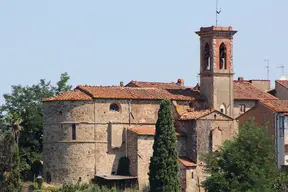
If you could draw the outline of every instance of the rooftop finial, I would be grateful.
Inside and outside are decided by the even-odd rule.
[[[218,0],[216,0],[216,26],[218,26],[218,16],[221,12],[221,7],[219,10],[218,7]]]

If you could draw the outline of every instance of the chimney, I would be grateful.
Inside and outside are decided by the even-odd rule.
[[[120,81],[120,86],[123,87],[124,86],[124,82],[122,81]]]
[[[242,77],[238,77],[238,81],[243,81],[245,79]]]
[[[184,86],[184,79],[180,78],[178,79],[176,84],[182,86]]]

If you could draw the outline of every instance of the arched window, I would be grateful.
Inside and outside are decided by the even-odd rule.
[[[210,70],[211,69],[210,58],[210,48],[208,43],[206,43],[204,53],[204,58],[205,62],[204,60],[205,64],[204,62],[205,65],[204,70]]]
[[[120,110],[120,108],[118,104],[114,103],[113,102],[110,106],[110,111],[113,112],[119,112]]]
[[[220,56],[219,54],[220,62],[220,69],[227,69],[226,53],[226,47],[224,43],[221,43],[219,52]]]
[[[224,114],[226,114],[226,108],[225,104],[222,104],[220,107],[220,112]]]

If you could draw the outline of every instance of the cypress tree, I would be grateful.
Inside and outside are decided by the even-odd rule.
[[[163,100],[160,105],[160,108],[158,114],[158,119],[156,123],[156,132],[154,138],[153,151],[153,155],[150,160],[149,174],[150,192],[177,192],[180,190],[179,177],[179,169],[177,159],[178,159],[178,155],[176,147],[177,138],[176,137],[176,133],[173,121],[171,109],[171,102],[168,100]]]
[[[19,155],[18,146],[16,145],[15,138],[12,133],[8,132],[6,132],[5,134],[4,132],[2,139],[2,143],[3,147],[0,154],[0,172],[1,178],[0,191],[3,192],[17,192],[22,191],[20,180]]]

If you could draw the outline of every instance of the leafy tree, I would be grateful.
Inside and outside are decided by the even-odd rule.
[[[211,175],[203,182],[203,187],[209,192],[237,192],[241,191],[254,192],[266,192],[279,191],[277,190],[284,186],[276,186],[275,183],[279,183],[274,179],[282,181],[286,179],[278,169],[275,162],[275,158],[274,147],[272,138],[267,136],[267,132],[265,127],[257,127],[251,120],[248,123],[240,127],[238,136],[232,140],[224,142],[223,146],[218,151],[209,153],[204,155],[203,159],[205,163],[205,171]]]
[[[11,132],[7,132],[3,134],[2,133],[0,141],[1,142],[0,157],[0,174],[1,178],[0,185],[0,191],[3,192],[16,192],[21,191],[20,175],[19,162],[19,158],[18,147],[15,142],[15,138],[13,134]]]
[[[36,160],[41,160],[42,156],[42,145],[43,125],[42,102],[43,98],[51,97],[64,92],[71,90],[71,85],[67,85],[69,78],[68,73],[63,73],[55,86],[48,82],[43,79],[41,79],[39,83],[35,85],[30,86],[14,85],[12,87],[12,93],[8,94],[4,94],[5,103],[0,109],[0,127],[2,131],[9,130],[13,129],[15,135],[17,139],[19,147],[20,159],[20,166],[21,174],[24,180],[28,179],[32,180],[31,167],[32,163]]]
[[[158,114],[158,119],[156,123],[156,132],[154,137],[153,152],[153,156],[151,157],[149,170],[150,169],[149,175],[150,189],[151,192],[177,192],[180,190],[179,177],[179,169],[177,161],[178,155],[176,148],[176,137],[175,130],[172,117],[171,108],[171,102],[168,100],[163,100],[160,105],[160,108]]]

